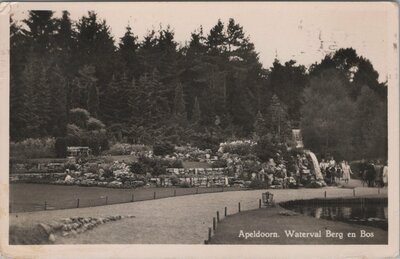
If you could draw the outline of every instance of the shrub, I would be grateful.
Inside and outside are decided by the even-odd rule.
[[[19,142],[10,142],[10,156],[18,158],[52,158],[56,157],[55,146],[55,138],[47,138],[37,139],[29,138]]]
[[[189,188],[192,186],[187,182],[182,182],[184,183],[180,183],[178,186],[182,188]]]
[[[266,161],[270,158],[276,158],[276,153],[280,152],[279,151],[279,148],[273,142],[268,139],[264,138],[259,141],[258,142],[254,149],[256,154],[262,161]]]
[[[267,188],[267,183],[257,179],[253,179],[249,185],[249,188],[254,189],[263,189]]]
[[[75,171],[79,170],[78,169],[77,165],[74,163],[65,163],[64,166],[65,171],[67,169]]]
[[[175,149],[174,145],[173,145],[168,142],[163,142],[159,143],[156,143],[153,147],[153,151],[154,155],[163,156],[172,154],[175,150]]]
[[[192,144],[202,150],[210,149],[211,150],[214,152],[216,152],[218,150],[220,143],[222,140],[222,139],[210,134],[202,133],[196,133],[192,135],[190,139]]]
[[[137,144],[132,144],[122,143],[116,142],[118,143],[114,143],[104,154],[116,156],[119,155],[128,155],[132,153],[137,153],[146,151],[150,151],[151,149],[149,146]]]
[[[84,132],[80,127],[74,124],[68,124],[67,127],[67,135],[72,137],[81,138]]]
[[[175,186],[179,184],[179,179],[176,177],[171,177],[170,180],[172,185]]]
[[[243,164],[243,171],[245,172],[252,173],[256,173],[260,171],[261,169],[261,164],[256,161],[250,160],[245,160]]]
[[[81,108],[73,108],[75,109],[71,109],[69,113],[69,118],[70,122],[76,125],[81,128],[86,128],[87,124],[88,121],[90,117],[90,113],[86,110]]]
[[[114,176],[113,172],[110,168],[106,167],[108,168],[104,168],[104,172],[102,176],[107,179],[109,179],[113,177]]]
[[[99,130],[104,128],[105,126],[101,121],[92,117],[90,117],[87,122],[87,126],[88,130]]]
[[[65,158],[67,154],[67,139],[64,137],[60,137],[56,139],[55,144],[55,148],[56,156],[59,158]]]
[[[182,160],[173,160],[169,162],[168,167],[175,168],[183,168],[183,164]]]
[[[227,161],[224,159],[220,159],[218,160],[213,162],[212,164],[212,168],[223,168],[227,167]]]
[[[135,162],[133,162],[130,166],[130,171],[135,174],[144,174],[145,172],[145,171],[141,163]]]
[[[179,168],[183,168],[183,165],[181,160],[169,160],[158,158],[151,158],[143,156],[140,156],[138,162],[142,168],[142,171],[147,173],[147,172],[154,176],[160,175],[166,173],[166,169],[172,167]]]
[[[245,156],[251,154],[253,149],[254,143],[250,141],[233,141],[235,142],[225,143],[221,144],[220,146],[224,152],[232,154],[237,154],[243,156]]]

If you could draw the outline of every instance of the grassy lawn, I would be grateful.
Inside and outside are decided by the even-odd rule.
[[[154,199],[154,191],[156,194],[156,199],[174,196],[174,192],[177,196],[194,194],[198,193],[221,192],[222,187],[208,188],[156,188],[156,187],[132,189],[118,189],[98,187],[66,186],[61,185],[31,184],[18,183],[16,184],[10,184],[10,198],[11,212],[22,212],[44,210],[45,201],[48,210],[72,208],[77,208],[79,198],[79,206],[83,207],[100,206],[108,204],[114,204],[118,203],[131,202],[133,194],[134,201],[138,201]],[[234,187],[226,187],[222,190],[227,191],[240,190],[240,188]]]
[[[277,206],[277,208],[269,208],[247,211],[232,215],[224,219],[218,224],[215,235],[211,239],[210,244],[311,244],[387,244],[388,240],[388,232],[381,229],[353,224],[314,218],[298,214],[290,216],[280,214],[280,212],[289,212],[286,210]],[[300,232],[316,232],[321,231],[322,237],[307,237],[301,238],[289,237],[285,234],[285,230],[287,231],[294,230]],[[244,233],[249,232],[258,231],[269,233],[276,233],[277,236],[270,234],[270,237],[258,238],[250,238],[245,239],[243,236],[239,237],[242,229]],[[374,237],[368,238],[360,238],[360,230],[374,233]],[[341,240],[339,235],[336,237],[330,237],[325,234],[329,231],[336,233],[343,233],[343,237]],[[346,236],[351,232],[356,233],[356,238]]]

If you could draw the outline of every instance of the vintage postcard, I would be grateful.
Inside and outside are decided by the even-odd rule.
[[[0,9],[1,153],[1,232],[0,255],[5,258],[343,258],[395,258],[399,256],[399,100],[398,5],[392,2],[223,2],[1,2]]]

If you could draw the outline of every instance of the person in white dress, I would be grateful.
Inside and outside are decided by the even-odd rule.
[[[351,168],[347,161],[344,161],[343,166],[342,164],[343,176],[343,181],[344,179],[345,183],[348,183],[351,177],[351,174],[353,174],[351,170]]]

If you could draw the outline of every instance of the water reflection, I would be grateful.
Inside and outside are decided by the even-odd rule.
[[[348,223],[353,223],[367,225],[387,230],[388,226],[388,208],[386,204],[349,204],[337,205],[331,204],[321,205],[319,204],[293,205],[286,204],[284,207],[293,211],[310,216],[317,218],[347,222]]]

